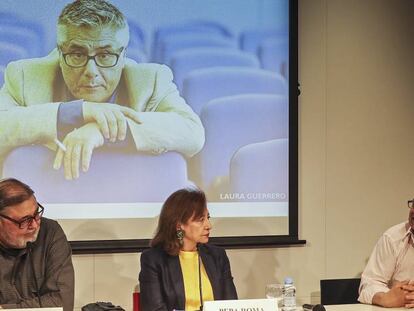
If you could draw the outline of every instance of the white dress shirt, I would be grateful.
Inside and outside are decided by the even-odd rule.
[[[392,286],[394,282],[410,281],[414,283],[414,236],[408,223],[404,222],[388,229],[381,237],[377,243],[372,253],[365,269],[362,274],[358,300],[363,303],[372,304],[372,300],[374,295],[379,292],[388,292]]]

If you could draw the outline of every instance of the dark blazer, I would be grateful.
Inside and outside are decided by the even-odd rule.
[[[141,311],[165,310],[170,311],[174,309],[180,310],[184,310],[185,306],[185,297],[183,276],[178,256],[172,256],[168,254],[160,247],[154,247],[143,252],[141,256],[141,270],[139,274]],[[229,261],[224,249],[208,244],[204,244],[199,247],[199,253],[212,287],[214,298],[216,300],[237,299],[237,295],[232,276]]]

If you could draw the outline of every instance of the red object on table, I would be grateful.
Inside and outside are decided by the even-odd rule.
[[[140,293],[138,292],[134,292],[133,295],[133,311],[140,311]]]

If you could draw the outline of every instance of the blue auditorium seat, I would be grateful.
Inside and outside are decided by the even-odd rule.
[[[279,73],[286,78],[288,77],[289,51],[289,43],[288,38],[283,38],[279,39],[267,39],[263,41],[259,48],[258,53],[262,68]]]
[[[27,50],[20,46],[13,43],[3,42],[0,41],[0,66],[5,67],[6,67],[9,62],[21,59],[26,58],[28,57],[28,53]]]
[[[237,193],[243,198],[242,201],[288,201],[288,162],[289,157],[288,142],[288,138],[281,138],[247,145],[240,148],[234,155],[231,160],[230,167],[230,193]]]
[[[244,94],[219,98],[212,100],[202,109],[200,117],[205,129],[205,145],[199,153],[189,160],[189,171],[190,179],[203,188],[207,190],[212,199],[217,197],[216,189],[228,187],[228,182],[231,158],[239,148],[249,144],[288,137],[288,98],[282,95],[262,94]]]
[[[171,68],[174,74],[174,80],[180,90],[181,90],[183,81],[187,74],[194,70],[198,69],[221,66],[236,67],[245,67],[260,68],[260,64],[257,57],[253,54],[234,49],[211,47],[198,47],[200,48],[187,49],[174,54],[171,60]]]
[[[233,39],[225,38],[218,36],[207,35],[193,34],[180,34],[170,36],[162,41],[159,46],[160,59],[160,63],[163,63],[169,65],[171,64],[171,60],[175,54],[186,49],[190,49],[200,47],[213,47],[220,48],[237,49],[237,41]]]
[[[193,34],[200,35],[225,38],[234,38],[233,34],[223,25],[219,23],[213,21],[205,20],[192,20],[177,24],[161,26],[155,31],[153,44],[152,49],[152,61],[157,62],[161,62],[160,47],[165,39],[171,37],[175,35],[189,35]]]
[[[189,73],[184,80],[182,86],[182,95],[195,112],[199,114],[204,104],[213,99],[226,96],[250,93],[261,94],[275,94],[287,96],[288,92],[288,86],[286,80],[279,74],[261,69],[244,67],[214,67],[195,70]]]
[[[242,50],[256,54],[258,53],[259,46],[263,43],[264,40],[271,38],[278,38],[283,37],[288,38],[288,33],[287,31],[272,29],[251,29],[242,32],[239,39],[240,43],[240,47]]]
[[[168,195],[176,190],[188,186],[186,162],[179,153],[170,152],[159,155],[152,155],[137,152],[131,149],[121,150],[107,146],[97,149],[93,154],[89,170],[85,173],[81,172],[79,178],[75,180],[65,180],[62,167],[59,171],[52,169],[55,153],[44,146],[38,145],[31,145],[17,148],[12,151],[4,161],[3,170],[3,177],[13,177],[24,180],[35,189],[38,196],[45,203],[120,203],[143,202],[163,202]]]

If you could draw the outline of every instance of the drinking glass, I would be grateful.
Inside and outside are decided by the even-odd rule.
[[[283,302],[283,285],[281,284],[268,284],[267,286],[266,284],[265,292],[266,298],[275,298],[278,304],[278,309],[281,310]]]

